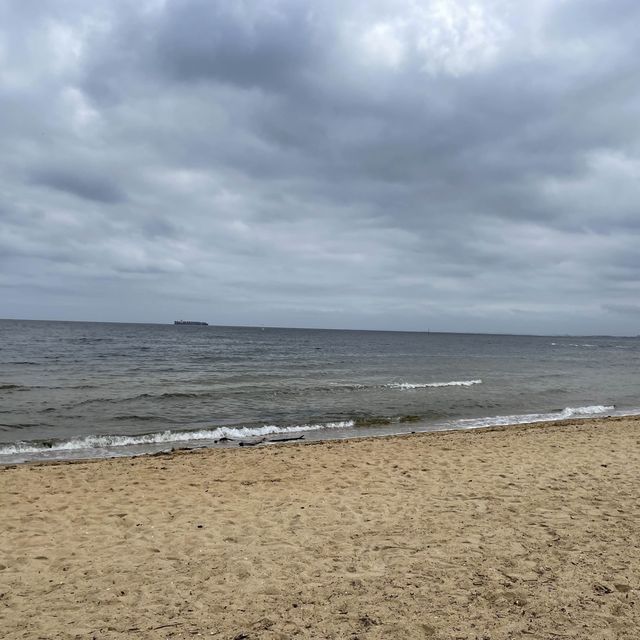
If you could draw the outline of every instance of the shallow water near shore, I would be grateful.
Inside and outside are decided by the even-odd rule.
[[[0,464],[46,459],[66,459],[133,455],[175,447],[236,446],[241,441],[303,436],[306,440],[467,428],[578,417],[639,413],[640,338],[601,337],[553,337],[156,325],[0,320]]]

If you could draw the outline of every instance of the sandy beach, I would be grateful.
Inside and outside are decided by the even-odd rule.
[[[509,638],[636,639],[640,636],[640,419],[618,418],[472,431],[244,449],[213,450],[91,462],[20,466],[0,469],[0,636],[4,638],[293,638],[415,638],[500,640]]]

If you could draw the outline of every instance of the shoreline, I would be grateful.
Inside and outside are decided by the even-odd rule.
[[[640,417],[573,419],[559,422],[304,443],[315,445],[195,450],[127,458],[22,464],[0,468],[0,621],[6,638],[183,638],[199,635],[225,639],[244,638],[469,638],[615,638],[631,640],[640,626],[640,507],[637,478],[640,461]]]
[[[637,409],[616,411],[613,407],[585,407],[577,409],[610,409],[611,411],[581,415],[560,416],[562,412],[571,410],[557,410],[558,418],[553,412],[545,413],[497,416],[459,419],[450,423],[428,423],[418,420],[383,422],[358,426],[351,420],[336,429],[325,429],[319,424],[317,430],[303,424],[297,429],[293,427],[285,427],[264,435],[262,443],[257,439],[261,436],[256,434],[228,437],[222,437],[222,440],[198,437],[191,439],[180,437],[185,434],[202,432],[203,430],[154,432],[148,435],[177,434],[178,438],[121,445],[103,445],[95,449],[43,447],[40,452],[20,451],[0,454],[0,469],[23,464],[52,464],[160,455],[168,452],[216,450],[245,446],[249,447],[292,443],[276,441],[284,436],[291,436],[292,441],[298,440],[296,444],[306,444],[375,438],[400,437],[407,435],[475,431],[494,429],[513,429],[520,426],[537,426],[605,419],[640,419],[640,413]],[[121,433],[111,436],[79,436],[80,440],[94,438],[107,438],[144,439],[147,435],[128,436]],[[5,447],[38,445],[41,441],[20,441],[13,444],[5,443]],[[103,455],[87,455],[83,457],[81,452],[103,450]],[[32,453],[35,457],[19,460],[11,459]],[[211,432],[222,431],[225,427],[212,427]],[[513,422],[503,422],[511,418],[520,419]],[[392,431],[404,424],[404,430]],[[247,429],[259,432],[261,427]],[[487,421],[498,421],[492,424],[482,424]],[[232,431],[236,431],[238,427],[228,427]],[[219,444],[223,439],[226,444]],[[44,457],[53,454],[50,458]]]

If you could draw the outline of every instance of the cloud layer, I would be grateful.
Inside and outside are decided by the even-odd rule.
[[[640,284],[640,97],[640,42],[635,33],[640,14],[637,1],[534,0],[516,5],[505,0],[393,0],[309,3],[296,0],[213,2],[209,0],[121,0],[0,2],[0,316],[161,322],[183,317],[233,324],[550,333],[638,333]]]

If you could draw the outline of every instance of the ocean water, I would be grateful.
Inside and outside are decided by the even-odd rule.
[[[65,459],[131,455],[179,446],[232,446],[262,438],[303,437],[307,440],[432,430],[460,429],[571,417],[640,413],[640,339],[611,337],[559,337],[190,326],[2,320],[0,324],[0,464],[49,459]]]

